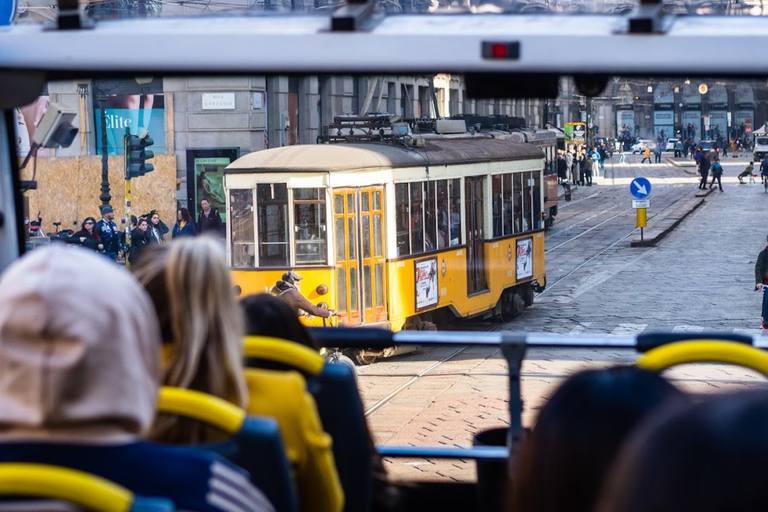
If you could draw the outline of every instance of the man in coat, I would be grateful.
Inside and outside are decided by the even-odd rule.
[[[303,313],[307,315],[312,315],[327,318],[337,314],[333,310],[322,308],[314,305],[300,293],[300,286],[299,281],[304,279],[294,271],[290,271],[283,274],[282,279],[278,281],[273,289],[273,293],[279,298],[289,305],[294,312],[299,316]]]

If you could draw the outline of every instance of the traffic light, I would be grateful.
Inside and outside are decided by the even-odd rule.
[[[154,166],[145,161],[154,158],[154,153],[146,148],[154,144],[153,140],[146,130],[139,136],[127,134],[124,136],[125,152],[125,179],[129,179],[141,176],[154,170]]]

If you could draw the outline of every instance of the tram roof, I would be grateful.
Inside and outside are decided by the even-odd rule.
[[[251,172],[256,169],[275,171],[285,170],[298,171],[348,171],[355,170],[410,167],[424,165],[446,165],[493,161],[506,161],[544,158],[543,152],[537,147],[527,144],[493,139],[468,138],[464,139],[426,139],[424,147],[417,148],[380,142],[297,145],[252,152],[236,160],[226,167],[225,173]]]

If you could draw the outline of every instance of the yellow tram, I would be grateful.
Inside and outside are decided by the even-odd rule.
[[[392,139],[386,142],[343,143],[289,146],[250,153],[231,163],[224,172],[228,214],[228,255],[235,283],[241,294],[268,292],[286,271],[293,270],[302,276],[301,291],[314,304],[323,303],[338,312],[338,325],[386,326],[394,330],[438,326],[450,317],[513,316],[532,303],[534,292],[546,286],[544,252],[544,153],[533,145],[477,135],[465,134],[451,138],[419,136]],[[322,319],[313,319],[313,325],[322,325]]]

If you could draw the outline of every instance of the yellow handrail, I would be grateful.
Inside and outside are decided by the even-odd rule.
[[[0,494],[39,497],[66,501],[90,509],[105,512],[126,512],[130,510],[134,497],[132,493],[123,487],[98,476],[72,469],[52,465],[28,463],[0,463]]]
[[[746,344],[716,340],[702,339],[667,344],[653,349],[644,354],[636,363],[638,367],[654,371],[661,371],[676,365],[699,362],[709,362],[733,364],[752,369],[768,376],[768,353]]]
[[[315,376],[320,374],[325,363],[324,358],[315,350],[295,342],[279,338],[264,336],[246,336],[244,342],[245,357],[262,359],[292,366],[307,374]]]
[[[220,428],[226,433],[233,434],[239,431],[246,417],[246,412],[233,404],[217,397],[193,390],[165,386],[160,388],[157,410],[161,413],[175,414],[205,422],[206,424]]]

